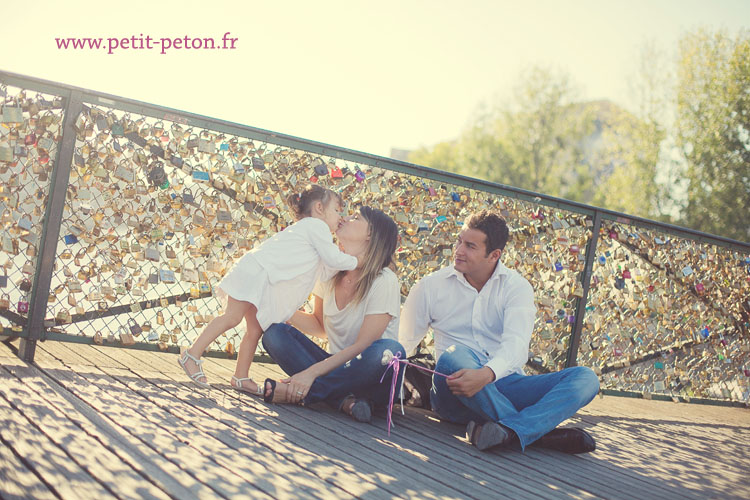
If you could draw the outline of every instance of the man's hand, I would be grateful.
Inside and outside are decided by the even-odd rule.
[[[462,369],[447,377],[447,384],[452,393],[457,396],[472,397],[484,387],[495,379],[495,375],[491,368],[485,366],[479,369]]]

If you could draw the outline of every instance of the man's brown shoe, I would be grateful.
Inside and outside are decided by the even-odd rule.
[[[538,446],[559,451],[570,454],[575,454],[591,452],[595,450],[596,446],[593,437],[587,432],[579,428],[556,428],[546,434],[539,439],[534,444]]]

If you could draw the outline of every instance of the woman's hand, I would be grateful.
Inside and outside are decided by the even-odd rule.
[[[303,398],[307,396],[311,386],[317,377],[308,368],[288,378],[280,380],[282,381],[280,382],[289,384],[287,396],[291,403],[299,403]]]

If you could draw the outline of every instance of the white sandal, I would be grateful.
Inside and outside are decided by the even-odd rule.
[[[180,365],[191,380],[202,388],[210,389],[212,387],[207,383],[197,379],[201,377],[207,378],[201,366],[204,361],[192,356],[186,348],[177,359]],[[192,360],[197,365],[198,369],[194,374],[190,374],[186,366],[187,360]]]
[[[262,397],[264,396],[263,390],[261,389],[260,385],[255,382],[252,378],[247,377],[243,378],[239,378],[235,376],[232,376],[230,385],[237,391],[249,393],[249,394]],[[253,382],[256,386],[256,391],[252,391],[245,389],[243,383],[245,381],[249,381]]]

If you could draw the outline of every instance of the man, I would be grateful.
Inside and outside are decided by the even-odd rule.
[[[407,353],[411,353],[431,326],[434,333],[437,362],[436,371],[449,377],[434,375],[431,396],[432,407],[444,420],[467,425],[467,439],[481,451],[519,441],[522,449],[532,443],[570,453],[581,453],[595,450],[595,441],[582,429],[554,428],[592,400],[599,390],[598,376],[587,367],[571,367],[555,373],[526,376],[522,369],[527,360],[536,311],[533,290],[528,281],[515,271],[509,269],[499,261],[509,236],[507,224],[501,216],[488,210],[467,217],[456,243],[453,264],[423,278],[411,290],[401,314],[399,338]]]

